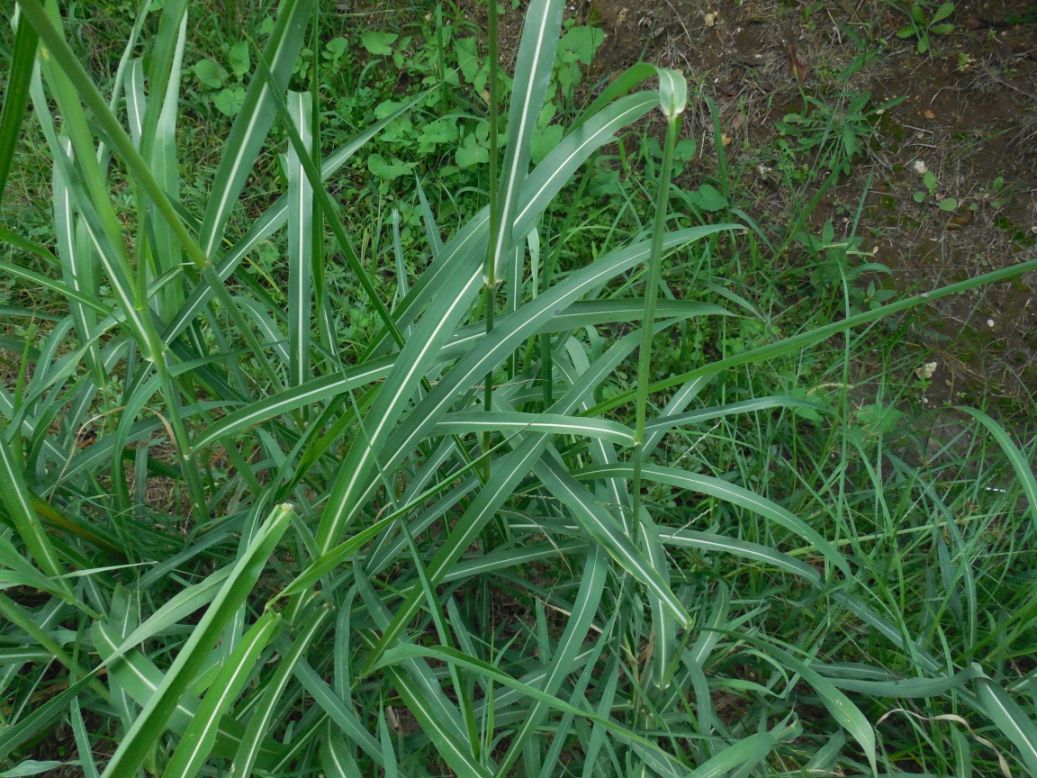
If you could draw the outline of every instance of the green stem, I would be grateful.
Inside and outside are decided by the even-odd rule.
[[[565,218],[562,228],[556,233],[557,237],[546,256],[543,271],[543,278],[541,289],[546,292],[551,286],[555,269],[559,263],[561,251],[565,238],[572,226],[577,214],[577,209],[570,209]],[[553,369],[550,335],[546,333],[540,336],[541,364],[540,379],[542,383],[542,388],[544,408],[549,408],[554,404],[552,387]],[[572,202],[582,202],[590,177],[589,171],[585,170],[581,178]]]
[[[324,252],[324,217],[321,208],[312,207],[312,269],[315,307],[322,346],[333,355],[337,355],[334,329],[330,319],[326,291]],[[311,111],[311,142],[312,156],[316,167],[320,170],[322,156],[320,96],[321,75],[319,66],[321,58],[315,54],[311,74],[310,90],[312,94]],[[320,4],[315,2],[313,10],[313,22],[311,36],[311,50],[318,53],[321,39],[320,18]],[[311,207],[314,199],[311,195]]]
[[[440,84],[439,94],[440,96],[440,107],[441,113],[445,114],[447,110],[447,84],[445,78],[446,71],[445,58],[445,45],[443,31],[442,3],[437,3],[435,11],[436,40],[437,44],[437,72]]]
[[[642,340],[639,351],[637,371],[635,442],[632,485],[633,495],[633,523],[638,521],[641,503],[641,473],[643,462],[643,446],[650,376],[652,339],[658,288],[661,278],[662,250],[674,149],[680,125],[680,115],[674,115],[668,120],[656,205],[651,248],[647,268],[642,329]]]
[[[489,203],[490,223],[484,274],[485,282],[486,333],[491,333],[494,326],[494,313],[496,290],[496,272],[494,251],[500,228],[500,216],[497,205],[498,152],[497,148],[498,124],[498,19],[497,0],[489,0],[488,11],[489,20],[488,45],[489,87],[488,91],[489,107]],[[484,408],[486,412],[492,411],[492,371],[486,375],[484,383]],[[482,443],[483,450],[488,451],[490,447],[490,432],[484,432]],[[490,476],[490,459],[486,458],[485,477]]]

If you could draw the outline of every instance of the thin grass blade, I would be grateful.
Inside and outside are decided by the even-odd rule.
[[[974,408],[960,407],[958,408],[979,421],[991,434],[1004,452],[1017,476],[1020,485],[1026,497],[1035,528],[1037,528],[1037,478],[1034,474],[1030,459],[1026,457],[1003,427],[986,413]]]

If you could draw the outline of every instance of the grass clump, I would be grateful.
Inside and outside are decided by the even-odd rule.
[[[1034,270],[1034,260],[918,296],[868,305],[846,279],[856,234],[814,246],[840,278],[831,321],[790,326],[724,285],[719,267],[765,267],[772,245],[730,206],[730,181],[685,192],[670,185],[687,88],[680,74],[640,64],[618,76],[582,112],[545,110],[553,99],[573,100],[580,64],[600,41],[565,28],[560,0],[529,2],[510,80],[473,54],[458,65],[470,87],[492,83],[482,104],[450,69],[442,8],[431,14],[429,81],[338,144],[326,118],[320,68],[348,72],[349,46],[323,34],[325,19],[314,0],[280,2],[250,48],[233,48],[232,70],[201,66],[217,109],[233,119],[204,197],[196,197],[192,159],[178,139],[193,8],[181,0],[142,9],[105,94],[78,59],[54,6],[21,1],[1,128],[0,171],[9,169],[19,131],[41,133],[50,153],[52,236],[44,243],[4,230],[14,254],[1,269],[52,300],[42,316],[11,306],[34,325],[4,334],[11,380],[0,395],[1,756],[18,774],[71,769],[86,775],[558,775],[989,774],[996,769],[1037,772],[1037,731],[1033,723],[1034,566],[1029,551],[1037,513],[1032,447],[974,408],[938,451],[912,449],[888,382],[892,349],[879,349],[874,376],[851,375],[883,322],[922,303]],[[331,186],[369,144],[435,109],[458,144],[447,176],[473,176],[449,197],[427,196],[428,175],[397,201],[387,183],[413,174],[407,154],[367,156],[374,209],[337,197]],[[669,130],[649,176],[624,156],[633,125],[660,110]],[[240,207],[272,151],[286,188],[262,208]],[[397,33],[362,31],[368,54],[392,58]],[[343,277],[360,289],[343,301],[333,290]],[[18,94],[28,95],[34,124],[23,126]],[[356,319],[366,321],[363,337],[344,337]],[[375,249],[387,210],[389,242]]]

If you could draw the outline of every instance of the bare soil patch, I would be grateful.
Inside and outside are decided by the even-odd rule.
[[[773,155],[784,115],[803,111],[805,95],[837,103],[839,95],[871,94],[871,107],[897,97],[904,100],[874,122],[876,132],[846,178],[826,193],[809,219],[815,229],[832,218],[838,235],[851,221],[864,192],[864,209],[857,232],[878,261],[892,269],[892,285],[904,292],[956,281],[1033,257],[1037,235],[1037,23],[1012,21],[1035,16],[1035,3],[1010,0],[957,3],[952,34],[932,37],[932,51],[918,55],[914,40],[895,37],[907,18],[885,2],[846,0],[825,3],[748,0],[739,4],[692,0],[591,0],[578,2],[570,11],[608,31],[594,70],[603,79],[640,59],[679,68],[718,104],[731,170],[740,176],[739,195],[752,201],[748,210],[762,225],[786,225],[816,191],[818,178],[798,191],[777,180]],[[916,320],[913,331],[939,364],[931,394],[934,402],[1001,398],[1029,403],[1037,383],[1037,279],[1033,276],[935,304]],[[701,167],[690,175],[712,173],[710,118],[701,107],[689,117],[684,132],[700,141]],[[922,164],[937,180],[932,192],[922,181]],[[781,261],[796,262],[793,246]]]

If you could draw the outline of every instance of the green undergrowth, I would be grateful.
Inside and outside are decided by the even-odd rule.
[[[688,182],[704,151],[679,133],[687,103],[703,99],[675,72],[641,64],[600,85],[586,79],[601,33],[567,21],[558,0],[503,11],[523,27],[508,74],[488,62],[486,33],[458,9],[430,5],[408,23],[290,0],[244,12],[233,4],[150,3],[136,16],[25,1],[9,36],[0,171],[13,162],[5,197],[0,401],[0,775],[608,775],[1024,775],[1037,773],[1034,536],[1037,508],[1033,433],[974,408],[918,410],[932,375],[906,345],[901,316],[937,298],[1021,276],[1035,261],[911,297],[896,297],[858,232],[861,211],[812,231],[809,201],[785,224],[757,225],[727,169],[718,125],[712,176]],[[810,100],[781,127],[788,186],[837,181],[864,151],[879,108],[860,96]],[[98,34],[110,56],[83,54]]]

